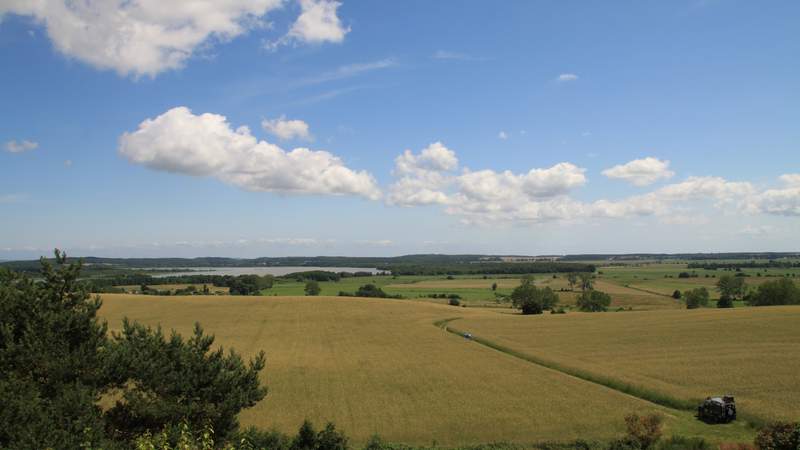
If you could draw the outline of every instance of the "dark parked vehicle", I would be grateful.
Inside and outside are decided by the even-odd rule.
[[[720,397],[708,397],[698,408],[697,418],[707,423],[727,423],[736,419],[736,410],[735,401],[733,396],[724,396]]]

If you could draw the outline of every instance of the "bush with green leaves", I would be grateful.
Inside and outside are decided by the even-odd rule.
[[[221,439],[236,430],[238,412],[263,398],[266,392],[259,384],[258,373],[264,366],[263,353],[247,364],[235,353],[212,350],[213,336],[205,336],[198,325],[192,338],[185,340],[173,332],[168,340],[160,330],[125,321],[122,332],[108,338],[106,324],[96,316],[102,301],[90,297],[86,283],[79,282],[81,263],[67,264],[66,256],[56,250],[55,267],[42,259],[42,280],[34,281],[26,276],[0,269],[0,374],[0,448],[84,448],[88,445],[104,448],[126,447],[142,433],[173,433],[183,420],[195,430],[209,425]],[[99,406],[101,399],[117,398],[116,404],[105,413]]]
[[[84,284],[78,282],[81,264],[67,265],[64,253],[55,252],[55,267],[42,258],[42,280],[38,282],[4,269],[0,270],[0,395],[0,448],[78,448],[83,441],[102,442],[104,426],[102,413],[97,404],[108,383],[104,368],[103,350],[106,345],[106,325],[96,317],[101,304],[100,298],[91,298]]]
[[[309,280],[305,285],[304,289],[305,295],[310,296],[316,296],[320,294],[321,290],[319,283],[315,280]]]
[[[625,440],[638,444],[638,448],[645,450],[653,447],[656,442],[660,439],[662,432],[663,417],[658,414],[652,414],[641,416],[637,414],[630,414],[625,417],[625,421],[627,434]]]
[[[683,293],[683,297],[686,303],[687,309],[696,309],[700,307],[708,306],[709,302],[709,292],[705,287],[701,287],[686,291]]]
[[[759,450],[796,450],[800,449],[800,423],[777,422],[768,425],[759,430],[754,442],[756,446]]]
[[[147,431],[155,431],[167,424],[176,424],[185,419],[194,430],[210,423],[218,436],[223,438],[238,428],[237,415],[242,409],[253,406],[266,395],[266,389],[260,386],[258,375],[265,365],[265,357],[263,351],[247,363],[233,350],[226,353],[222,347],[213,348],[214,337],[205,335],[199,324],[195,324],[193,336],[185,340],[173,331],[167,338],[160,327],[154,329],[125,319],[121,332],[113,335],[106,349],[108,373],[118,391],[119,399],[106,414],[108,425],[118,437],[124,440]]]
[[[607,293],[595,290],[589,290],[581,293],[576,300],[576,305],[581,311],[588,312],[603,312],[607,310],[611,303],[612,299]]]
[[[658,450],[713,450],[717,448],[702,438],[696,437],[673,436],[669,438],[659,441],[655,447]]]
[[[717,302],[717,307],[720,308],[733,308],[734,306],[733,300],[731,297],[723,295]]]
[[[800,289],[795,282],[787,278],[779,278],[779,279],[766,282],[760,285],[756,291],[748,296],[745,300],[749,305],[754,306],[787,305],[800,304]]]

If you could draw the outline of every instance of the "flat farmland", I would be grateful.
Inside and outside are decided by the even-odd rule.
[[[469,317],[453,322],[453,326],[520,352],[567,367],[614,379],[682,400],[700,399],[706,396],[729,393],[735,395],[741,414],[759,419],[796,420],[800,415],[800,391],[798,381],[800,370],[800,306],[741,308],[725,310],[711,309],[613,313],[576,313],[552,316],[488,315]]]
[[[451,446],[495,441],[532,442],[547,440],[606,439],[621,435],[625,413],[658,411],[665,415],[667,432],[704,436],[716,441],[751,441],[753,432],[741,423],[712,428],[694,420],[688,412],[673,410],[515,358],[434,327],[435,321],[457,317],[491,326],[494,318],[514,320],[517,316],[473,308],[457,308],[425,302],[334,297],[246,297],[212,296],[165,297],[104,294],[101,314],[114,330],[125,316],[187,335],[196,320],[217,337],[217,343],[249,356],[262,349],[267,352],[267,366],[261,378],[270,391],[265,399],[241,415],[242,424],[293,432],[306,417],[318,423],[333,421],[359,444],[376,432],[389,441],[423,445],[437,444]]]

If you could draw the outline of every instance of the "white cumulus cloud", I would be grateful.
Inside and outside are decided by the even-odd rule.
[[[392,184],[387,201],[391,204],[406,206],[434,204],[442,204],[448,202],[448,195],[442,191],[452,180],[452,174],[448,173],[458,168],[458,160],[454,152],[446,147],[440,141],[431,144],[416,155],[409,150],[405,151],[395,159],[395,167],[393,174],[399,178]]]
[[[273,42],[266,43],[266,48],[274,50],[281,46],[295,42],[318,44],[329,42],[334,43],[341,43],[351,29],[343,25],[337,14],[337,10],[341,6],[340,2],[333,0],[299,0],[301,8],[301,13],[285,36]]]
[[[566,82],[575,81],[579,78],[578,75],[571,73],[561,73],[556,79],[556,81],[561,82]]]
[[[286,151],[275,145],[262,140],[257,140],[246,126],[233,129],[224,116],[210,113],[195,115],[187,107],[176,107],[152,119],[147,119],[141,123],[136,131],[124,133],[120,138],[118,152],[132,162],[156,170],[189,175],[214,177],[230,184],[252,191],[263,191],[294,194],[356,195],[372,199],[380,199],[381,193],[373,177],[365,171],[355,171],[345,166],[341,159],[328,152],[299,148]]]
[[[670,162],[666,160],[662,160],[652,157],[645,157],[647,158],[633,160],[625,164],[612,167],[603,171],[603,175],[610,178],[624,180],[636,186],[644,186],[649,185],[661,179],[668,179],[674,176],[674,172],[669,169]]]
[[[295,119],[287,120],[285,116],[274,119],[263,120],[261,124],[264,130],[283,140],[296,139],[311,140],[313,139],[310,133],[308,124],[304,121]]]
[[[289,36],[304,42],[313,43],[331,42],[338,43],[342,42],[346,34],[350,31],[350,27],[344,27],[337,15],[337,9],[341,6],[340,2],[328,0],[300,0],[302,12],[288,33]]]
[[[264,15],[282,5],[282,0],[205,0],[183,1],[139,0],[11,0],[0,3],[0,15],[7,13],[30,16],[43,25],[55,48],[66,56],[75,58],[101,69],[112,69],[123,75],[154,76],[164,71],[182,67],[198,48],[207,43],[228,41],[260,25]]]
[[[504,140],[508,139],[509,136],[508,135],[505,131],[500,131],[498,134],[498,138],[502,140]]]
[[[27,140],[23,140],[19,142],[15,140],[9,140],[5,145],[6,151],[12,153],[21,153],[33,150],[38,148],[39,144],[36,142]]]

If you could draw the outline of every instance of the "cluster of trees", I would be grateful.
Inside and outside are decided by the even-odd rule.
[[[550,287],[538,288],[534,283],[532,277],[527,277],[522,280],[520,285],[513,290],[510,296],[513,307],[521,310],[522,314],[542,314],[544,310],[550,310],[557,305],[559,301],[559,297]]]
[[[353,297],[361,297],[384,298],[388,298],[399,299],[404,298],[400,295],[394,295],[388,294],[379,287],[375,285],[370,283],[365,285],[360,286],[355,292],[350,292],[340,291],[338,295],[340,296]]]
[[[228,287],[231,295],[253,295],[258,293],[262,290],[272,288],[275,278],[271,275],[259,275],[251,274],[234,276],[230,275],[188,275],[157,277],[145,274],[125,274],[110,277],[94,278],[83,281],[91,292],[104,292],[115,291],[114,286],[137,285],[157,286],[170,284],[211,285],[219,287]]]
[[[773,280],[760,284],[755,291],[751,292],[744,297],[745,302],[752,306],[789,305],[795,305],[800,304],[800,289],[791,279],[783,278]]]
[[[582,291],[585,291],[593,288],[593,274],[590,272],[571,272],[567,274],[567,281],[570,286],[570,290],[574,290],[574,286],[578,285]]]
[[[337,282],[343,277],[339,273],[328,271],[315,270],[311,271],[296,272],[284,275],[280,278],[287,279],[293,279],[299,282],[311,280],[319,282],[332,281]]]
[[[708,262],[693,262],[688,264],[687,268],[694,269],[717,270],[740,270],[744,268],[753,269],[789,268],[800,268],[800,261],[780,260],[769,260],[765,261],[753,261],[731,262],[716,262],[712,263]]]
[[[258,376],[265,363],[263,352],[246,363],[236,352],[213,348],[214,337],[206,335],[198,324],[192,336],[186,340],[176,333],[165,335],[160,328],[154,329],[134,322],[124,321],[121,332],[108,335],[107,325],[96,316],[102,301],[91,297],[86,285],[79,282],[80,264],[67,264],[65,255],[56,251],[55,266],[42,261],[41,281],[35,281],[22,274],[0,269],[0,374],[0,448],[85,448],[87,442],[99,448],[127,448],[136,437],[146,433],[168,432],[184,421],[196,430],[207,424],[223,440],[238,429],[237,415],[241,409],[252,406],[266,396],[266,389],[260,385]],[[102,398],[114,404],[105,411],[98,406]]]
[[[683,292],[681,296],[684,300],[686,304],[687,309],[695,309],[708,306],[710,297],[709,292],[705,287],[700,287],[694,289]]]
[[[477,262],[473,263],[441,264],[393,264],[378,268],[389,271],[394,275],[473,275],[555,273],[586,272],[591,273],[595,271],[595,266],[591,264],[577,263],[543,262],[509,263],[503,262]]]
[[[611,303],[611,298],[609,294],[592,289],[582,292],[576,301],[576,305],[581,311],[588,312],[603,312],[607,310]]]

